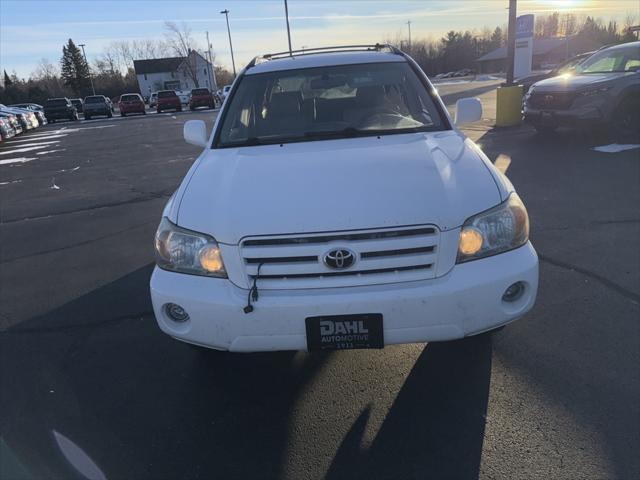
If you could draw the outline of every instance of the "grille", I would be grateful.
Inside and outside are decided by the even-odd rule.
[[[540,109],[563,110],[570,108],[575,97],[573,93],[534,93],[529,98],[529,104],[534,108]]]
[[[241,255],[248,284],[252,283],[259,272],[258,287],[263,289],[320,288],[379,284],[426,279],[435,277],[439,232],[435,226],[414,226],[401,228],[327,233],[245,238],[240,245]],[[353,254],[354,262],[350,267],[341,269],[331,268],[324,262],[325,254],[335,250],[347,250]]]

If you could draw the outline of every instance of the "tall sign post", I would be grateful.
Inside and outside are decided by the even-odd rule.
[[[507,68],[506,85],[509,86],[513,85],[514,75],[514,64],[515,44],[516,22],[517,4],[517,0],[509,0],[509,16],[508,27],[507,50]]]
[[[519,78],[530,74],[532,66],[533,48],[534,18],[534,14],[520,15],[516,21],[515,46],[514,69],[514,77]]]

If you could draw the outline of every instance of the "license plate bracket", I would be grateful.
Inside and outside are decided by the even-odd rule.
[[[305,319],[307,346],[308,351],[340,350],[351,349],[380,349],[384,347],[383,319],[382,314],[376,313],[356,314],[309,317]]]

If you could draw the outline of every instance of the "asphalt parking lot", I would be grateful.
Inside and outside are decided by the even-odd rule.
[[[543,140],[528,127],[492,131],[490,118],[467,131],[510,178],[530,210],[532,240],[541,257],[539,300],[531,314],[492,336],[485,335],[458,342],[393,346],[380,351],[349,351],[322,355],[290,352],[247,355],[197,351],[162,334],[155,324],[147,286],[153,263],[152,238],[164,204],[201,150],[182,141],[182,125],[186,119],[203,118],[210,129],[216,113],[201,111],[75,122],[58,122],[0,145],[0,478],[83,478],[77,471],[101,472],[106,479],[243,478],[403,478],[468,478],[623,479],[640,478],[640,248],[640,149],[607,154],[591,149],[605,141],[596,135],[565,131]],[[439,87],[448,104],[472,92],[491,106],[496,82]]]

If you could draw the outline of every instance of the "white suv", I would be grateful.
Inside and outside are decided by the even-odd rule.
[[[205,148],[165,208],[155,239],[157,265],[151,279],[151,295],[158,324],[169,336],[196,345],[230,351],[309,350],[379,348],[389,344],[452,340],[495,329],[524,315],[534,305],[538,283],[538,258],[530,242],[527,211],[511,184],[477,147],[458,130],[427,77],[409,56],[391,47],[379,46],[323,49],[265,56],[252,61],[238,77],[208,139],[204,122],[195,119],[184,124],[185,141]],[[458,101],[456,125],[480,119],[482,107],[477,99]]]

